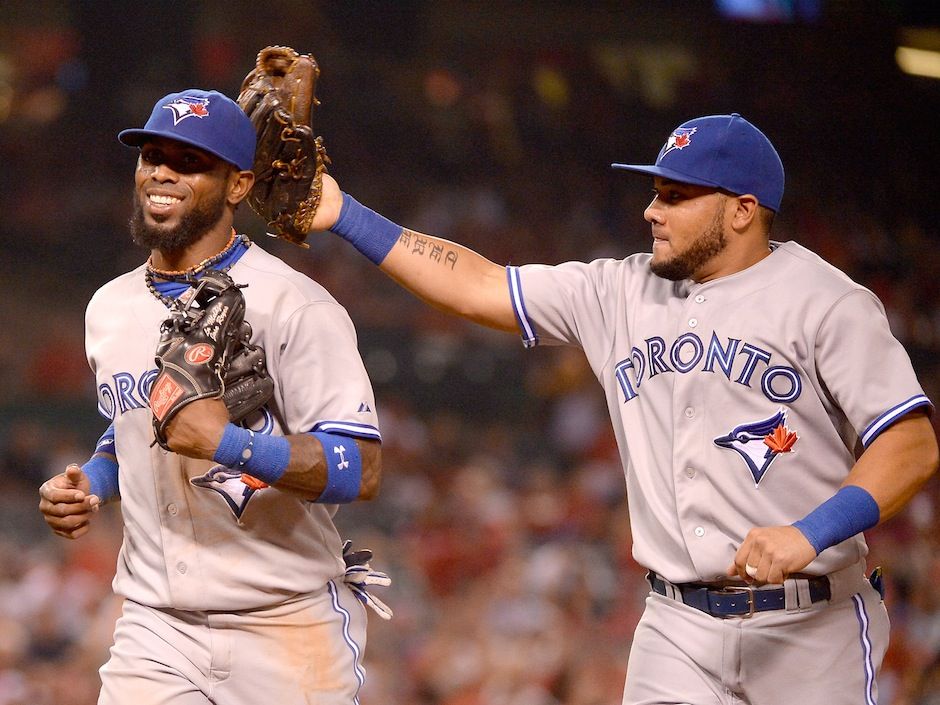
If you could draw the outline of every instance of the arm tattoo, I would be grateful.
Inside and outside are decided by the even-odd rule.
[[[448,267],[453,270],[457,262],[458,256],[457,250],[449,248],[415,232],[404,228],[398,240],[402,246],[408,250],[410,254],[420,257],[426,257],[435,263]]]

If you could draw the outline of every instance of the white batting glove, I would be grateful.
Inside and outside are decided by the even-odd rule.
[[[391,584],[391,579],[386,573],[373,570],[369,562],[373,556],[371,550],[365,549],[352,552],[352,541],[346,540],[343,545],[343,556],[346,566],[344,581],[354,593],[361,602],[372,609],[381,619],[388,620],[393,616],[393,611],[382,601],[367,590],[366,586],[374,585],[386,587]]]

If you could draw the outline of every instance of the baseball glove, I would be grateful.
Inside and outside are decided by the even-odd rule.
[[[269,46],[259,52],[255,67],[244,79],[237,102],[250,118],[256,130],[257,144],[253,169],[256,179],[247,200],[252,209],[266,220],[270,234],[287,240],[303,247],[321,198],[322,174],[330,162],[320,137],[314,137],[310,123],[312,107],[319,104],[314,92],[320,68],[310,54],[299,54],[290,47]]]
[[[185,405],[199,399],[221,397],[226,404],[231,419],[237,422],[267,402],[273,392],[273,382],[266,370],[263,349],[248,343],[252,328],[244,321],[245,305],[244,297],[239,288],[226,273],[215,270],[205,270],[186,302],[177,299],[169,317],[161,324],[161,337],[154,355],[158,374],[149,393],[156,441],[167,450],[166,426]]]

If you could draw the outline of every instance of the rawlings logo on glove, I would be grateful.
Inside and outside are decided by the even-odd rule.
[[[249,343],[252,328],[244,319],[245,303],[243,294],[231,278],[223,272],[209,269],[203,273],[186,302],[175,300],[170,316],[161,324],[161,337],[155,355],[158,375],[151,389],[150,400],[156,441],[167,451],[166,427],[178,412],[189,403],[204,398],[221,398],[226,405],[231,420],[236,423],[266,403],[273,394],[274,384],[266,369],[264,350]]]

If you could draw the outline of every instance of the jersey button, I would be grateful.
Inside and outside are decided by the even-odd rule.
[[[694,532],[695,536],[700,538],[704,536],[705,534],[705,530],[703,527],[699,526],[700,527],[695,527]]]
[[[689,408],[686,408],[684,413],[687,418],[693,418],[695,414],[695,410],[691,407],[687,407]]]
[[[181,562],[179,562],[176,567],[177,571],[181,574],[185,574],[187,571],[187,567],[185,563]]]
[[[697,303],[702,303],[706,300],[704,296],[700,294],[696,296],[695,295],[694,301]]]
[[[693,328],[697,326],[698,322],[696,318],[691,318],[688,322],[689,327]]]
[[[168,513],[172,516],[176,516],[178,514],[178,510],[177,505],[173,504],[168,504],[167,509]]]
[[[692,478],[695,476],[696,472],[694,468],[689,467],[685,469],[685,474],[688,478]]]

